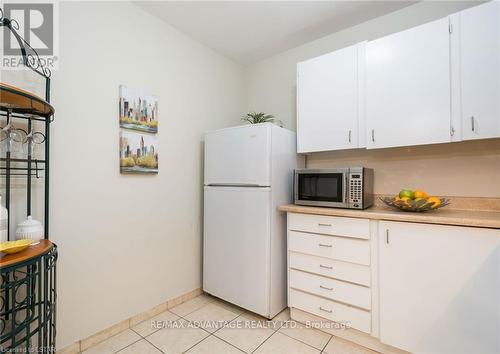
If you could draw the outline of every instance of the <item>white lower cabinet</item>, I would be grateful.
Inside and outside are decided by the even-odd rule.
[[[371,293],[370,288],[354,284],[309,273],[292,269],[289,276],[290,282],[290,287],[303,290],[310,293],[322,296],[329,299],[356,306],[366,310],[371,310]]]
[[[371,248],[370,221],[365,219],[308,215],[288,213],[288,302],[290,306],[361,331],[371,334],[372,330]]]
[[[288,306],[330,322],[336,322],[352,327],[361,339],[360,344],[367,346],[366,336],[377,343],[373,348],[384,353],[393,353],[399,349],[414,353],[436,354],[447,353],[500,353],[500,229],[491,229],[403,222],[382,221],[354,218],[342,218],[288,213]],[[318,224],[331,225],[327,228],[318,228]]]
[[[344,262],[332,259],[326,258],[290,251],[289,254],[289,267],[292,269],[299,269],[304,271],[321,275],[328,277],[350,282],[370,287],[371,281],[371,275],[369,267],[348,262]]]
[[[380,340],[384,343],[415,353],[500,353],[500,230],[395,222],[379,222],[380,335]]]
[[[289,231],[288,239],[289,243],[289,250],[344,261],[359,264],[370,265],[370,243],[366,240],[351,239],[349,238],[314,234],[302,232]]]
[[[334,321],[367,333],[371,333],[371,316],[370,312],[366,311],[318,296],[314,296],[304,292],[293,289],[290,289],[289,294],[289,306],[300,309],[318,316],[323,317],[329,320]]]

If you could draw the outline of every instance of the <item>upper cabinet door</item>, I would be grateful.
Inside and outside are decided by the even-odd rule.
[[[361,140],[358,135],[359,130],[359,105],[361,104],[359,94],[359,81],[362,77],[363,61],[361,57],[364,52],[364,44],[358,44],[297,64],[297,152],[302,153],[343,149],[357,148],[364,144],[364,135]]]
[[[367,135],[366,142],[368,148],[379,148],[450,142],[451,113],[450,108],[450,39],[448,19],[441,19],[382,38],[369,42],[366,47],[366,95]]]
[[[458,13],[459,23],[458,33],[453,33],[460,37],[459,48],[452,47],[452,55],[459,55],[460,61],[460,73],[462,120],[462,136],[463,140],[488,138],[500,136],[500,3],[496,0]],[[460,93],[459,88],[455,92]]]

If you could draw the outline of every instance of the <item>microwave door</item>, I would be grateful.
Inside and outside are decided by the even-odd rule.
[[[347,181],[348,173],[340,172],[316,173],[312,171],[310,172],[296,174],[295,189],[296,200],[305,205],[340,207],[347,207]]]

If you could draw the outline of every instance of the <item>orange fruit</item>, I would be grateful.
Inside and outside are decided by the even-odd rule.
[[[415,199],[419,199],[428,198],[428,194],[425,192],[421,190],[417,189],[414,193]]]

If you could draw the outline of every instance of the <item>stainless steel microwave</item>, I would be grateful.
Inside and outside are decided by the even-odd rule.
[[[348,167],[346,168],[318,169],[299,169],[295,170],[294,181],[294,198],[295,204],[302,205],[331,207],[357,209],[365,209],[369,207],[373,204],[373,187],[374,175],[372,169],[361,167]]]

